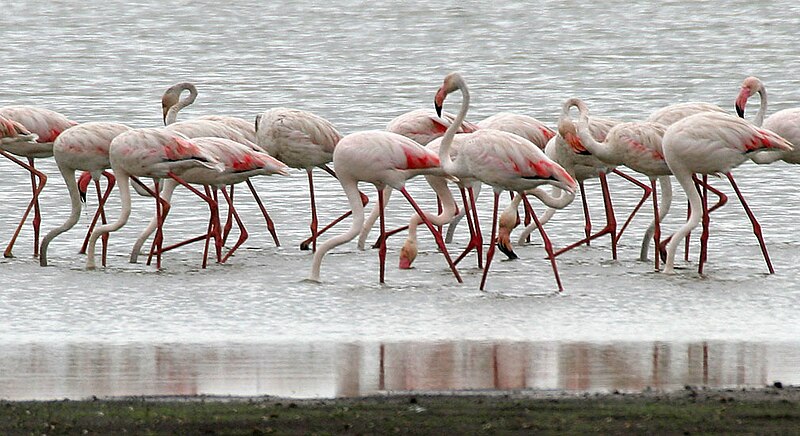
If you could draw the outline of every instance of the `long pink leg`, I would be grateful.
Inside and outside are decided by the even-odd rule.
[[[160,196],[160,192],[158,180],[154,178],[154,189],[150,189],[147,185],[142,182],[136,177],[131,177],[131,180],[138,185],[156,200],[156,215],[157,227],[156,232],[148,258],[147,265],[151,265],[152,257],[155,255],[157,259],[157,269],[160,269],[160,263],[161,249],[163,241],[163,223],[170,208],[170,204]]]
[[[493,213],[492,230],[490,242],[486,255],[486,262],[480,285],[480,290],[485,290],[485,286],[490,265],[494,255],[496,243],[499,198],[500,194],[499,192],[494,192]]]
[[[263,204],[252,182],[248,179],[246,183],[261,211],[265,219],[268,230],[270,233],[277,248],[281,246],[276,232],[274,223]]]
[[[231,210],[234,218],[240,230],[240,234],[239,238],[232,248],[228,252],[222,259],[219,263],[225,263],[230,256],[246,241],[248,237],[248,233],[243,223],[235,209],[233,203],[233,199],[227,195],[224,189],[222,191],[223,195],[228,203],[229,210]]]
[[[700,241],[700,254],[698,264],[698,273],[702,275],[705,262],[706,264],[707,258],[708,240],[710,235],[710,219],[708,205],[708,193],[707,186],[708,176],[703,174],[702,190],[701,194],[702,202],[702,229]]]
[[[300,250],[308,250],[310,247],[313,241],[328,230],[346,218],[351,215],[352,211],[347,211],[324,227],[315,234],[313,234],[308,238],[300,243]],[[338,179],[334,171],[326,166],[322,166],[321,168],[332,176]],[[360,194],[363,206],[369,202],[369,198],[361,192]],[[312,215],[315,208],[315,204],[312,198]]]
[[[651,179],[651,185],[653,202],[654,216],[654,245],[658,251],[658,249],[661,236],[660,221],[659,216],[658,199],[655,179]],[[655,253],[654,257],[655,259],[655,271],[659,271],[660,263],[660,257],[659,253]]]
[[[384,202],[383,189],[378,188],[379,216],[380,237],[381,243],[379,249],[379,275],[381,284],[385,283],[385,264],[387,248],[385,235],[384,208],[385,207]]]
[[[556,282],[558,286],[559,292],[563,292],[563,287],[557,267],[556,260],[551,241],[546,233],[544,228],[530,204],[527,204],[531,215],[539,230],[541,236],[543,240],[543,244],[549,260],[550,260]]]
[[[465,218],[467,221],[470,233],[470,241],[463,251],[456,259],[454,263],[456,265],[473,249],[476,251],[478,268],[483,268],[482,235],[478,219],[477,210],[475,202],[474,189],[470,186],[465,189],[460,187],[465,209]]]
[[[770,275],[775,273],[762,234],[761,227],[752,211],[751,211],[733,178],[732,174],[729,171],[726,175],[742,205],[752,225],[754,234],[757,238],[764,258],[769,270]]]
[[[35,207],[34,228],[35,235],[34,244],[34,256],[38,256],[38,225],[35,217],[38,215],[40,220],[38,197],[43,189],[47,179],[46,175],[42,172],[37,170],[33,164],[33,159],[29,158],[27,164],[3,150],[0,150],[1,154],[13,162],[23,167],[31,173],[32,187],[32,198],[4,252],[4,257],[9,258],[13,257],[12,250],[15,242],[31,210]],[[39,185],[36,184],[36,178],[39,178]]]
[[[41,214],[39,200],[39,194],[42,189],[37,190],[36,177],[32,172],[30,176],[31,180],[32,192],[34,192],[34,217],[32,221],[32,225],[34,234],[34,257],[38,257],[39,247],[39,238],[41,219]],[[28,158],[29,165],[33,168],[35,166],[33,158]]]
[[[626,220],[617,234],[616,239],[618,242],[627,227],[653,191],[650,187],[631,176],[622,172],[615,168],[612,172],[639,187],[645,192],[636,206]]]
[[[89,227],[83,243],[79,252],[79,254],[85,254],[90,236],[94,229],[98,220],[101,216],[105,219],[104,205],[111,193],[115,184],[115,178],[113,174],[105,170],[102,174],[107,180],[107,185],[106,190],[102,197],[99,196],[100,190],[98,187],[98,196],[99,202],[97,210]]]
[[[226,223],[223,227],[222,234],[222,244],[224,245],[226,242],[230,232],[232,228],[233,222],[232,212],[229,207],[227,211]],[[230,189],[229,196],[232,200],[234,197],[234,185],[230,185]],[[214,200],[217,201],[217,187],[214,190]],[[222,189],[224,190],[224,186]]]
[[[409,203],[424,222],[435,239],[440,251],[441,251],[458,282],[463,284],[463,281],[452,260],[446,247],[440,230],[437,229],[430,221],[425,214],[404,187],[399,190],[405,196]]]
[[[585,241],[587,246],[590,245],[591,238],[590,238],[592,227],[590,214],[587,197],[585,193],[585,189],[583,181],[578,181],[579,185],[581,196],[584,215],[585,223],[584,234],[585,232]]]
[[[558,256],[581,245],[599,237],[608,234],[611,236],[612,253],[612,259],[617,260],[616,227],[616,221],[606,177],[604,173],[600,173],[600,181],[603,193],[606,218],[606,226],[596,233],[559,250],[555,252],[555,256]],[[588,219],[587,220],[587,229],[591,229]],[[588,209],[585,209],[586,218],[588,216]]]
[[[217,262],[220,262],[221,258],[222,239],[221,236],[221,226],[218,205],[210,195],[202,193],[177,175],[171,172],[167,175],[208,203],[212,219],[211,231],[209,233],[209,238],[213,237],[215,241],[215,247]],[[203,268],[205,268],[208,261],[204,258],[203,263]],[[206,190],[209,190],[206,185]]]

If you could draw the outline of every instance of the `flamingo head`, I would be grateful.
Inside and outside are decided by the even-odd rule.
[[[751,76],[744,79],[739,93],[735,101],[735,109],[740,118],[744,118],[746,104],[749,98],[758,92],[763,88],[762,82],[756,77]]]
[[[570,146],[574,153],[582,155],[589,155],[588,150],[583,145],[577,131],[577,127],[573,121],[569,119],[564,119],[559,122],[558,129],[559,134],[566,142]]]
[[[91,173],[85,170],[78,178],[77,182],[78,186],[79,194],[80,194],[81,202],[86,203],[86,197],[88,186],[92,179]]]
[[[189,105],[193,103],[197,96],[197,89],[192,83],[186,82],[181,82],[169,87],[162,96],[162,111],[164,124],[166,125],[167,116],[171,108],[172,108],[180,103],[182,104],[181,108]],[[184,90],[189,92],[189,96],[182,102],[179,100]]]
[[[418,252],[415,242],[409,239],[407,239],[402,248],[400,253],[399,264],[399,269],[410,269],[412,264],[416,257]]]
[[[442,113],[442,106],[447,95],[458,89],[461,89],[464,83],[462,76],[456,72],[452,72],[445,77],[442,85],[436,93],[434,101],[434,105],[438,116],[441,117]]]
[[[180,93],[170,92],[173,88],[169,88],[162,97],[162,112],[164,124],[166,125],[167,114],[172,107],[178,104],[179,100]]]
[[[505,226],[501,224],[498,230],[497,244],[497,248],[507,256],[510,260],[518,259],[518,257],[513,250],[513,246],[510,239],[510,233],[512,229],[511,227]]]

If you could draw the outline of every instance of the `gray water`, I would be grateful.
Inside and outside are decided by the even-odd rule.
[[[308,234],[308,200],[305,173],[254,180],[275,222],[282,247],[275,247],[253,202],[242,190],[239,207],[252,237],[227,264],[200,269],[201,247],[190,245],[164,255],[164,269],[126,262],[132,241],[153,213],[153,203],[136,198],[130,223],[112,236],[108,268],[88,272],[78,251],[96,201],[91,198],[80,224],[51,244],[48,269],[32,258],[32,233],[28,225],[17,242],[14,259],[0,259],[0,398],[40,398],[177,393],[147,383],[182,384],[182,370],[194,374],[188,393],[311,396],[354,395],[405,389],[375,382],[381,347],[393,346],[399,360],[446,345],[450,363],[473,362],[470,348],[505,347],[516,351],[515,367],[538,365],[545,381],[516,384],[512,388],[574,389],[562,380],[580,364],[569,348],[584,347],[589,355],[617,348],[625,371],[643,375],[641,383],[577,383],[575,390],[674,388],[688,382],[716,386],[758,386],[775,380],[800,384],[800,286],[795,186],[800,179],[795,167],[780,163],[761,167],[747,163],[734,171],[743,191],[761,221],[776,273],[769,276],[748,222],[725,180],[712,182],[731,195],[731,202],[712,217],[710,260],[703,277],[696,273],[697,240],[692,246],[692,261],[672,277],[654,272],[651,264],[637,261],[639,241],[652,213],[646,206],[620,241],[619,260],[611,260],[608,237],[561,256],[558,263],[566,291],[558,294],[539,239],[517,249],[520,261],[493,263],[486,293],[478,290],[480,274],[472,254],[460,266],[465,284],[455,282],[429,235],[420,232],[420,255],[411,271],[396,269],[402,234],[390,239],[387,285],[378,285],[377,252],[357,250],[354,242],[335,249],[322,264],[323,284],[306,283],[312,255],[296,248]],[[201,96],[180,118],[222,113],[250,119],[271,107],[286,106],[310,110],[334,122],[343,133],[382,127],[396,114],[429,106],[446,72],[461,71],[472,92],[471,121],[502,111],[522,112],[554,125],[564,98],[583,97],[595,114],[627,120],[643,119],[652,111],[675,102],[708,101],[731,109],[743,77],[757,74],[769,88],[770,113],[799,104],[800,94],[797,51],[800,8],[795,2],[576,2],[280,2],[137,2],[13,1],[3,9],[0,104],[35,104],[59,111],[77,121],[121,121],[134,127],[159,126],[161,93],[176,81],[196,82]],[[6,241],[28,203],[31,181],[19,167],[2,159],[0,231]],[[206,208],[187,192],[178,192],[165,235],[171,242],[202,232]],[[665,362],[679,374],[698,370],[684,361],[699,344],[710,344],[705,367],[720,369],[719,377],[673,377],[661,384],[653,382],[653,348],[675,349]],[[42,197],[44,233],[68,216],[66,191],[52,159],[36,162],[50,177]],[[546,225],[556,247],[583,237],[579,200]],[[347,209],[338,182],[319,173],[317,190],[324,222]],[[634,205],[639,191],[612,176],[612,190],[620,221]],[[685,218],[685,198],[676,184],[676,199],[664,231],[673,232]],[[502,385],[456,381],[407,389],[502,389]],[[412,212],[397,196],[388,208],[388,226],[403,225]],[[596,228],[602,227],[602,207],[597,182],[586,184]],[[436,205],[423,180],[411,180],[408,188],[428,210]],[[616,380],[609,365],[588,363],[595,380]],[[489,230],[490,194],[479,200],[485,233]],[[464,225],[450,249],[457,254],[467,241]],[[339,379],[362,380],[363,387],[336,388]],[[445,381],[449,370],[426,364]],[[161,370],[163,354],[177,370]],[[118,203],[112,198],[108,215],[118,216]],[[457,111],[457,97],[445,109]],[[375,200],[374,187],[363,188]]]

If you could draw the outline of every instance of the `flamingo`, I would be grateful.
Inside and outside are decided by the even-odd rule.
[[[645,121],[659,123],[667,127],[682,119],[695,114],[707,112],[728,113],[717,105],[704,102],[687,102],[672,104],[664,107],[653,112]],[[720,191],[710,186],[706,175],[704,175],[702,180],[695,180],[695,184],[699,186],[703,186],[704,192],[703,196],[705,199],[706,194],[705,190],[710,190],[718,196],[718,201],[714,206],[709,209],[709,213],[723,206],[727,201],[727,196]],[[685,261],[689,261],[690,234],[686,234],[684,253]],[[690,205],[687,209],[687,220],[690,213]],[[665,251],[661,251],[662,258],[665,255]]]
[[[444,101],[450,93],[460,90],[462,97],[461,107],[455,121],[446,131],[439,149],[439,157],[442,167],[447,174],[463,180],[478,180],[491,186],[494,191],[493,217],[491,243],[487,253],[480,289],[484,291],[487,276],[495,249],[497,226],[499,195],[504,190],[514,191],[522,195],[523,191],[545,184],[551,184],[571,192],[577,187],[577,183],[565,169],[547,157],[543,151],[526,139],[510,133],[491,129],[481,129],[467,136],[460,146],[458,154],[454,161],[450,153],[457,128],[466,116],[469,106],[470,95],[466,82],[460,74],[455,72],[447,75],[435,96],[434,103],[437,112],[441,112]],[[559,290],[563,290],[551,246],[543,227],[539,226]],[[534,220],[539,222],[534,213]]]
[[[256,117],[256,143],[271,155],[290,167],[305,170],[308,178],[311,207],[311,236],[300,244],[300,249],[316,251],[318,237],[352,212],[347,212],[319,230],[313,180],[313,170],[316,166],[336,178],[336,173],[326,165],[332,161],[335,148],[342,136],[331,122],[308,111],[285,108],[275,108],[266,111]],[[368,198],[362,194],[361,199],[364,204],[368,203]]]
[[[35,210],[32,222],[34,233],[34,257],[39,255],[39,232],[41,220],[41,214],[38,198],[45,185],[47,178],[45,174],[35,168],[34,159],[39,158],[45,158],[53,156],[53,141],[65,130],[77,124],[62,114],[48,109],[31,106],[6,106],[0,108],[0,116],[20,124],[28,131],[37,135],[36,144],[30,144],[18,143],[12,154],[26,158],[28,162],[24,163],[4,150],[0,150],[0,154],[29,171],[31,175],[32,198],[4,252],[4,257],[8,258],[13,257],[12,248],[31,210]]]
[[[386,131],[396,133],[409,138],[424,146],[428,146],[441,137],[454,120],[456,115],[443,112],[441,117],[432,110],[428,109],[418,109],[407,112],[396,117],[387,124]],[[379,209],[376,205],[367,219],[364,227],[358,238],[358,249],[364,250],[366,240],[380,213]],[[465,199],[465,209],[460,211],[455,207],[455,216],[451,215],[447,221],[447,212],[443,207],[438,216],[429,218],[437,223],[437,227],[450,221],[451,229],[463,217],[468,207]],[[470,133],[477,130],[478,126],[465,120],[461,124],[459,132]],[[429,184],[435,191],[443,186],[440,180],[436,179],[437,176],[427,175],[425,177]],[[392,192],[391,187],[386,187],[383,192],[384,201],[387,205]],[[409,227],[405,226],[385,233],[387,237]],[[401,267],[410,267],[411,262],[406,263],[401,252]],[[463,197],[466,198],[465,186],[457,181]],[[480,190],[479,182],[473,188],[473,195],[477,196]],[[452,231],[449,230],[444,242],[449,243],[452,239]],[[420,216],[415,215],[410,219],[418,225]],[[474,246],[474,241],[477,236],[473,233],[470,246]],[[378,240],[372,247],[377,248],[382,241]],[[443,190],[436,193],[447,196]],[[447,200],[439,197],[440,204]],[[435,147],[434,152],[438,153],[438,146]],[[461,260],[460,256],[455,262],[456,264]],[[481,264],[480,252],[478,263]],[[408,244],[416,243],[409,240]]]
[[[54,158],[67,186],[71,202],[71,214],[63,224],[47,233],[41,242],[40,265],[47,266],[47,248],[54,238],[72,228],[78,221],[80,217],[82,194],[90,180],[94,180],[98,190],[98,209],[95,219],[100,216],[106,225],[103,207],[114,185],[114,178],[104,170],[111,168],[109,157],[109,149],[111,142],[115,137],[131,128],[124,124],[112,122],[90,122],[78,125],[67,130],[56,139],[53,146]],[[99,177],[103,173],[108,179],[108,186],[104,195],[100,195]],[[105,265],[108,238],[104,238],[102,261]],[[84,171],[80,181],[76,181],[75,176],[76,170]],[[86,245],[95,222],[93,222],[84,245]]]
[[[337,171],[338,178],[347,196],[353,216],[353,221],[349,230],[345,233],[331,238],[320,245],[315,253],[309,278],[313,281],[319,281],[321,264],[323,258],[328,251],[355,238],[362,230],[364,223],[364,207],[358,187],[358,182],[362,181],[374,184],[378,192],[381,232],[379,253],[380,265],[380,283],[384,283],[386,248],[384,217],[384,202],[383,187],[389,186],[400,191],[423,220],[433,235],[439,247],[458,282],[463,282],[449,255],[441,234],[431,223],[405,188],[406,181],[411,177],[422,174],[444,175],[439,165],[439,156],[412,140],[398,134],[381,130],[372,130],[353,133],[342,138],[333,154],[333,163]]]
[[[193,168],[202,167],[223,171],[224,167],[212,153],[198,146],[190,140],[180,135],[161,128],[141,128],[127,131],[114,138],[109,146],[109,159],[117,181],[117,187],[120,193],[121,207],[120,215],[116,222],[97,227],[91,234],[87,250],[87,269],[95,269],[95,247],[97,239],[104,235],[118,230],[126,224],[131,212],[130,178],[135,177],[134,182],[138,183],[138,177],[152,177],[155,182],[155,189],[150,193],[156,200],[156,215],[160,225],[156,233],[157,259],[157,268],[161,268],[160,257],[161,242],[163,238],[161,224],[163,224],[162,213],[170,205],[160,197],[157,179],[169,177],[174,179],[202,197],[195,189],[180,179],[180,175]]]
[[[753,226],[753,231],[758,240],[770,273],[774,273],[760,227],[754,215],[746,203],[733,177],[731,170],[747,160],[750,153],[766,150],[793,151],[792,145],[782,137],[768,130],[759,128],[740,118],[726,114],[715,112],[704,112],[687,117],[673,124],[665,132],[662,143],[666,162],[685,192],[691,205],[689,219],[673,236],[667,246],[667,255],[664,273],[674,273],[674,259],[678,241],[686,235],[699,224],[702,209],[704,231],[701,240],[708,239],[708,214],[695,187],[692,177],[695,172],[706,175],[721,173],[725,174],[735,191]]]
[[[180,110],[194,103],[198,95],[198,91],[194,84],[187,82],[180,82],[167,89],[162,97],[162,106],[163,120],[168,129],[178,132],[190,138],[207,137],[217,137],[230,139],[244,144],[253,149],[260,151],[265,151],[255,144],[255,124],[238,117],[218,115],[208,115],[178,122],[177,117]],[[246,183],[264,218],[268,229],[276,246],[280,246],[274,223],[262,202],[258,193],[251,181],[247,178]],[[224,242],[232,226],[232,210],[229,209],[223,236]],[[180,98],[185,91],[188,91],[188,97]],[[232,186],[229,195],[233,199],[234,191]],[[136,256],[132,252],[132,258]]]
[[[264,152],[254,150],[239,142],[220,137],[201,137],[192,139],[194,144],[212,154],[224,167],[222,172],[202,166],[190,169],[181,174],[181,179],[187,183],[215,187],[235,184],[247,181],[251,177],[258,175],[270,175],[275,174],[288,175],[285,165]],[[224,257],[220,257],[221,243],[218,226],[219,222],[216,200],[208,203],[211,207],[208,233],[194,240],[205,239],[206,243],[202,268],[206,268],[207,262],[208,244],[211,237],[215,237],[218,262],[223,263],[248,239],[248,234],[243,223],[235,210],[232,199],[223,188],[223,195],[240,231],[239,239]],[[130,263],[136,263],[142,245],[160,224],[155,216],[147,228],[143,231],[135,243],[131,254]],[[168,203],[171,199],[172,193],[179,183],[176,179],[168,179],[164,182],[162,198]],[[162,249],[161,252],[183,245],[190,240]]]
[[[555,257],[580,245],[607,234],[611,236],[612,259],[617,259],[616,246],[621,235],[649,194],[650,188],[633,178],[615,169],[613,165],[607,164],[595,157],[581,144],[577,134],[577,128],[569,113],[571,107],[569,99],[563,104],[559,118],[557,134],[545,145],[545,152],[548,157],[566,169],[577,181],[580,188],[586,225],[584,229],[586,237],[555,252]],[[632,212],[618,234],[616,220],[605,175],[609,170],[642,188],[644,195]],[[599,178],[603,192],[606,221],[605,227],[592,235],[592,226],[583,181],[596,177]],[[591,134],[599,141],[603,141],[611,128],[620,122],[615,120],[601,117],[591,117],[589,126]],[[519,244],[524,243],[530,233],[538,226],[532,222],[522,233],[519,238]],[[570,193],[560,200],[562,208],[572,200]],[[510,257],[514,257],[510,243],[506,243],[504,251]],[[548,221],[556,209],[552,207],[545,215],[542,222]],[[517,205],[513,203],[506,209],[505,216],[512,208],[515,215]],[[503,222],[503,228],[513,222],[507,219]]]
[[[663,156],[662,139],[666,127],[660,123],[650,122],[629,122],[617,124],[608,131],[605,141],[599,142],[591,135],[588,106],[579,99],[570,99],[570,106],[579,108],[580,116],[578,127],[578,134],[581,144],[595,157],[611,165],[623,165],[649,177],[653,196],[654,220],[644,235],[640,256],[640,261],[646,261],[650,239],[654,239],[658,248],[660,241],[660,223],[668,212],[672,198],[672,190],[669,176],[672,174]],[[661,206],[657,203],[656,179],[661,184],[662,198]],[[659,256],[655,255],[655,269],[659,270]]]
[[[756,77],[751,76],[743,80],[740,92],[735,103],[736,113],[744,119],[746,105],[749,98],[758,93],[760,97],[760,104],[759,109],[754,119],[753,124],[776,133],[796,146],[800,144],[800,108],[792,108],[781,110],[770,116],[764,121],[768,105],[766,89],[762,81]],[[751,159],[757,163],[770,163],[775,160],[779,159],[792,164],[800,164],[800,149],[796,149],[790,152],[762,152],[754,154]]]

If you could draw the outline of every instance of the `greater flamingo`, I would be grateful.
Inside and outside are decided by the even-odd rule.
[[[695,114],[707,112],[728,113],[717,105],[704,102],[687,102],[672,104],[664,107],[653,112],[645,121],[660,123],[667,127],[682,119]],[[695,180],[695,184],[699,186],[703,186],[703,202],[707,201],[706,194],[709,189],[718,196],[719,200],[714,206],[709,209],[710,212],[722,207],[727,201],[727,196],[718,190],[709,185],[707,175],[704,175],[702,180]],[[687,233],[685,240],[685,248],[684,252],[685,260],[689,261],[690,234]],[[690,213],[690,204],[687,208],[687,218]],[[659,247],[662,257],[665,256],[665,252]]]
[[[702,241],[708,238],[708,213],[696,189],[692,176],[696,173],[707,175],[723,173],[727,176],[752,224],[770,273],[774,272],[759,225],[754,215],[746,203],[730,171],[745,161],[750,153],[772,149],[791,152],[793,146],[787,141],[773,132],[756,127],[744,120],[731,115],[714,112],[703,112],[683,119],[670,126],[665,132],[662,144],[666,161],[688,197],[691,206],[689,219],[673,236],[667,246],[667,255],[664,273],[674,273],[674,258],[678,242],[700,223],[702,213],[703,225]],[[704,257],[701,252],[701,262]]]
[[[177,122],[177,116],[180,110],[194,103],[198,95],[198,91],[194,84],[187,82],[180,82],[167,89],[162,97],[162,104],[163,120],[168,129],[178,132],[190,138],[205,137],[216,137],[225,138],[242,143],[253,149],[264,151],[261,147],[256,145],[255,124],[238,117],[219,115],[208,115]],[[276,246],[280,246],[274,223],[263,204],[255,187],[248,178],[246,183],[264,218],[268,229]],[[232,210],[229,209],[222,240],[226,240],[233,223]],[[235,189],[231,185],[229,195],[233,199]],[[189,92],[185,98],[181,98],[184,92]]]
[[[87,251],[87,269],[95,269],[95,250],[96,240],[105,234],[118,230],[126,224],[131,212],[130,178],[149,177],[154,179],[155,187],[150,193],[156,200],[156,215],[159,223],[163,223],[162,211],[170,206],[159,195],[158,179],[169,177],[178,181],[197,194],[202,195],[180,179],[180,175],[186,171],[200,166],[223,171],[224,167],[210,152],[196,145],[190,140],[180,135],[161,128],[143,128],[126,131],[114,138],[109,146],[109,159],[117,181],[117,187],[120,193],[121,207],[120,215],[116,222],[98,227],[91,234]],[[160,270],[160,253],[163,237],[160,224],[156,233],[157,259],[157,266]],[[138,183],[138,179],[133,180]]]
[[[270,154],[290,167],[305,170],[308,178],[311,207],[311,236],[300,244],[300,249],[316,251],[318,237],[330,228],[348,216],[352,212],[347,212],[319,230],[313,179],[313,170],[316,166],[336,178],[336,173],[326,165],[332,161],[335,148],[342,136],[332,123],[317,115],[307,111],[285,108],[274,108],[256,116],[256,143]],[[368,203],[368,198],[362,194],[360,199],[364,204]]]
[[[78,221],[80,217],[82,194],[85,190],[78,184],[88,184],[91,179],[95,182],[98,192],[98,208],[95,218],[102,217],[102,223],[106,225],[105,218],[104,205],[114,185],[114,177],[104,171],[111,168],[109,158],[109,149],[112,139],[131,128],[121,123],[107,122],[90,122],[77,125],[67,130],[56,139],[53,146],[54,157],[57,165],[63,177],[69,193],[71,205],[71,213],[67,220],[60,226],[47,233],[41,242],[40,265],[47,266],[47,250],[49,245],[55,237],[71,229]],[[101,196],[100,192],[99,177],[104,174],[108,178],[108,186],[106,192]],[[105,266],[107,247],[107,238],[103,238],[103,246],[102,261]],[[76,181],[75,174],[76,170],[85,172],[81,177],[80,183]],[[94,221],[90,227],[89,232],[93,231]],[[90,232],[85,242],[87,245]]]
[[[440,138],[455,119],[455,115],[445,112],[440,116],[430,109],[417,109],[400,115],[391,120],[386,127],[386,131],[396,133],[409,138],[424,146],[432,149],[434,153],[438,153],[438,145],[434,145],[435,141]],[[358,249],[364,250],[366,240],[380,213],[379,208],[375,204],[358,239]],[[446,223],[447,212],[442,204],[445,200],[438,198],[441,209],[439,215],[431,218],[439,226]],[[469,207],[465,202],[464,209],[459,211],[455,206],[455,216],[450,216],[448,221],[452,227],[457,223]],[[478,126],[465,120],[461,124],[458,132],[469,133],[477,130]],[[439,180],[434,179],[439,176],[426,175],[425,177],[429,184],[435,191],[443,186]],[[384,190],[384,208],[388,203],[393,189],[387,186]],[[387,237],[406,229],[408,225],[385,233]],[[457,182],[463,198],[467,198],[464,190],[468,188],[459,182]],[[473,195],[477,195],[480,191],[480,183],[473,185]],[[452,238],[452,232],[448,229],[448,235],[445,239],[447,244]],[[401,253],[401,265],[410,267],[410,261],[407,265]],[[415,215],[410,219],[419,224],[419,216]],[[379,239],[372,247],[376,248],[382,243]],[[471,246],[477,236],[473,232]],[[479,253],[479,266],[482,261]],[[454,262],[457,264],[463,255]],[[441,195],[448,195],[441,191]]]
[[[0,108],[0,116],[20,124],[33,134],[37,135],[36,144],[29,144],[19,143],[12,154],[28,159],[27,164],[0,148],[0,154],[29,171],[31,175],[32,198],[24,213],[4,252],[4,257],[8,258],[13,257],[12,250],[15,242],[31,210],[34,209],[34,217],[32,223],[34,234],[34,257],[39,256],[39,233],[41,221],[41,215],[38,197],[44,187],[47,178],[45,174],[35,168],[34,159],[39,158],[45,158],[53,156],[53,142],[65,130],[78,123],[59,113],[48,109],[31,106],[6,106]]]
[[[354,239],[362,230],[364,223],[364,205],[358,187],[358,181],[372,183],[377,188],[381,230],[379,254],[380,264],[380,283],[384,283],[386,250],[383,187],[389,186],[400,191],[423,220],[435,238],[439,247],[458,282],[463,282],[449,255],[440,232],[431,223],[404,187],[406,182],[411,177],[422,174],[444,175],[439,165],[439,157],[416,142],[399,134],[380,130],[351,133],[340,140],[333,154],[333,161],[340,182],[346,194],[352,210],[353,221],[349,230],[326,241],[319,246],[314,256],[309,280],[319,281],[321,262],[326,253],[333,248]]]
[[[245,182],[252,176],[278,174],[287,175],[286,165],[264,152],[254,150],[239,142],[220,137],[200,137],[191,139],[195,145],[211,153],[225,167],[222,172],[202,166],[190,169],[182,173],[180,178],[187,183],[218,187]],[[208,247],[210,238],[214,236],[218,262],[223,263],[247,240],[248,234],[244,225],[234,207],[232,199],[223,188],[221,191],[239,228],[239,239],[222,258],[218,211],[215,197],[213,202],[209,202],[211,215],[207,232],[202,236],[162,249],[161,252],[198,240],[206,240],[202,267],[205,268],[207,264]],[[163,216],[160,224],[155,216],[148,227],[142,232],[134,245],[129,262],[136,263],[143,244],[165,219]],[[170,178],[164,181],[162,197],[166,202],[171,201],[172,192],[180,183],[175,179]],[[211,193],[206,188],[206,197]]]
[[[485,289],[486,279],[494,253],[497,230],[498,206],[500,193],[504,190],[518,192],[521,196],[523,191],[545,184],[552,184],[568,191],[574,191],[578,184],[565,169],[547,157],[543,151],[526,139],[511,133],[490,129],[481,129],[466,136],[459,149],[458,155],[455,160],[451,157],[450,150],[459,124],[466,116],[469,106],[470,97],[468,87],[462,76],[457,73],[450,73],[445,78],[434,99],[435,108],[439,113],[447,96],[459,89],[462,95],[461,107],[455,121],[443,136],[439,151],[439,157],[442,167],[447,174],[463,180],[478,180],[493,187],[494,199],[491,244],[487,252],[486,261],[480,285],[481,290]],[[550,242],[542,226],[539,226],[559,290],[563,290]],[[538,221],[534,213],[533,220]]]
[[[654,218],[644,235],[639,259],[646,262],[650,239],[654,239],[657,250],[660,242],[660,223],[668,212],[672,198],[672,190],[669,176],[672,174],[663,156],[662,140],[666,127],[660,123],[648,122],[629,122],[617,124],[609,130],[604,141],[597,141],[590,132],[589,110],[585,103],[579,99],[570,99],[570,104],[580,111],[580,121],[578,125],[578,135],[582,145],[594,156],[611,165],[623,165],[650,178],[653,200]],[[661,205],[658,204],[656,182],[657,178],[661,184],[662,198]],[[659,270],[659,256],[656,252],[654,269]]]
[[[633,216],[646,199],[650,188],[595,157],[581,144],[577,134],[577,126],[570,116],[571,100],[567,100],[563,105],[559,118],[557,134],[551,138],[545,148],[546,155],[567,170],[577,181],[580,188],[585,222],[584,238],[555,252],[555,256],[560,255],[582,244],[587,244],[592,240],[607,234],[611,236],[612,259],[617,259],[617,242]],[[606,177],[606,172],[613,172],[643,189],[644,195],[619,232],[617,232],[617,225]],[[606,224],[601,230],[593,234],[589,209],[583,181],[599,177],[603,194]],[[590,117],[589,131],[597,140],[603,141],[609,130],[619,122],[615,120],[601,117]],[[519,238],[519,244],[523,243],[531,232],[538,227],[532,222],[522,233]],[[556,208],[551,207],[542,221],[546,222],[553,214]],[[568,204],[572,199],[568,194],[561,202]],[[504,251],[512,252],[506,254],[512,257],[513,253],[509,243]],[[517,208],[513,202],[509,207]],[[504,220],[507,224],[512,222]]]
[[[761,127],[776,133],[787,140],[796,147],[792,152],[764,152],[756,153],[750,158],[757,163],[769,163],[779,159],[792,164],[800,164],[800,140],[800,108],[790,108],[779,111],[770,116],[764,121],[768,105],[766,89],[763,83],[760,79],[751,76],[745,79],[742,84],[741,90],[736,100],[735,105],[737,114],[744,119],[746,105],[749,98],[758,93],[760,97],[760,104],[759,109],[753,121],[756,126]]]

